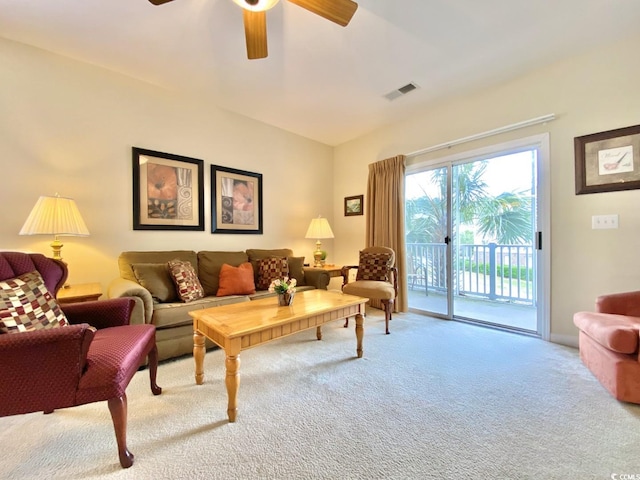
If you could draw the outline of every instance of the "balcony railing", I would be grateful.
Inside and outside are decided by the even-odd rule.
[[[479,244],[461,245],[453,249],[453,294],[483,297],[492,300],[509,301],[532,306],[536,297],[535,290],[535,253],[532,245],[508,245],[491,243],[484,245]],[[407,243],[407,257],[408,285],[410,289],[424,289],[426,295],[431,291],[447,292],[446,271],[446,243]]]

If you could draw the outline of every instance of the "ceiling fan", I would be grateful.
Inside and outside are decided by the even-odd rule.
[[[267,46],[266,11],[275,6],[279,0],[232,0],[243,8],[243,15],[248,59],[258,59],[267,57],[268,53]],[[337,24],[343,26],[348,25],[358,6],[356,2],[349,0],[287,0],[293,3]],[[148,0],[154,5],[161,5],[174,0]]]

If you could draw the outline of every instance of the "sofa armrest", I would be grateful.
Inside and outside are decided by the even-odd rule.
[[[130,297],[122,297],[124,298],[111,299],[62,305],[61,308],[68,320],[72,324],[77,324],[86,323],[98,329],[106,328],[116,326],[128,325],[134,305],[134,300]]]
[[[596,311],[602,313],[616,314],[636,317],[640,317],[640,291],[634,291],[630,292],[627,292],[603,295],[596,298]]]
[[[309,267],[304,267],[305,283],[307,285],[313,286],[317,289],[322,289],[326,290],[329,284],[330,280],[330,276],[328,272],[323,269],[319,268]]]
[[[0,383],[3,387],[0,391],[0,416],[12,415],[40,411],[48,411],[74,405],[77,387],[85,366],[87,353],[95,332],[87,323],[65,327],[46,329],[13,334],[0,335]]]
[[[139,284],[130,280],[118,278],[111,282],[108,289],[108,298],[132,297],[135,302],[131,315],[130,324],[150,324],[152,321],[154,302],[151,293]]]

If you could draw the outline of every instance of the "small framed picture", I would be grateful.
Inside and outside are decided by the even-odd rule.
[[[212,204],[211,209],[212,221],[211,232],[215,234],[263,234],[262,205],[262,174],[239,170],[220,166],[211,165],[211,197]]]
[[[637,125],[573,138],[574,140],[575,154],[576,194],[583,194],[627,190],[640,188],[640,125]]]
[[[132,151],[133,183],[133,230],[173,230],[204,231],[203,160],[133,147]]]
[[[344,216],[354,216],[363,215],[363,201],[364,195],[358,195],[356,196],[345,197],[344,202]]]

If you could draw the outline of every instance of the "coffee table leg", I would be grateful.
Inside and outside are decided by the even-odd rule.
[[[322,340],[322,331],[321,326],[318,326],[317,328],[316,337],[317,335],[317,340]]]
[[[205,353],[205,339],[204,335],[197,331],[194,331],[194,347],[193,352],[195,363],[195,378],[196,384],[200,385],[203,384],[204,374],[204,370],[203,365]]]
[[[356,322],[355,330],[357,342],[357,357],[362,359],[363,354],[363,350],[362,346],[363,340],[364,326],[363,328],[364,320],[362,314],[358,313],[355,318],[355,324]]]
[[[239,388],[240,378],[238,371],[240,366],[240,360],[239,355],[227,355],[225,363],[226,369],[226,377],[225,381],[228,395],[228,410],[227,410],[229,422],[235,422],[237,414],[237,404],[236,404],[238,388]]]

